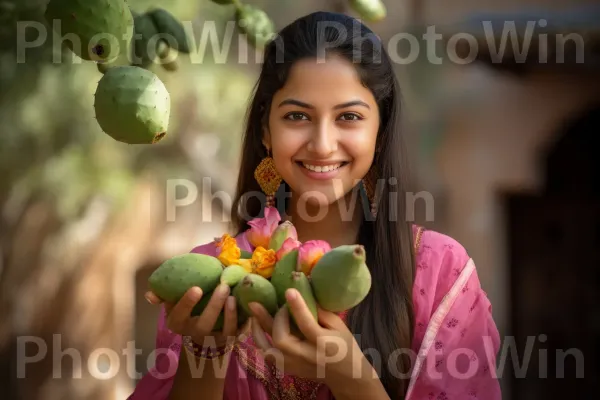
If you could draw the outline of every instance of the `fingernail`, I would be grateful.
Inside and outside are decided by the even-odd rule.
[[[230,311],[235,311],[236,305],[236,298],[233,296],[229,296],[227,300],[227,306]]]
[[[290,301],[292,301],[296,299],[297,294],[295,289],[288,289],[286,292],[286,298]]]
[[[220,284],[216,290],[217,294],[220,296],[227,296],[229,293],[229,286],[226,284]]]
[[[145,299],[149,302],[147,303],[153,304],[154,304],[154,303],[152,299],[149,295],[150,294],[146,293],[144,295]]]
[[[197,287],[193,287],[192,289],[191,287],[191,293],[192,299],[200,299],[202,294],[202,292],[201,288]]]
[[[256,314],[256,308],[257,306],[255,302],[252,302],[248,304],[248,306],[249,308],[252,313],[252,314]]]

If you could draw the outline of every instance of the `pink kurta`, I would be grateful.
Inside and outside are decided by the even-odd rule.
[[[415,228],[417,255],[413,295],[416,323],[412,348],[417,355],[406,400],[501,400],[501,394],[499,384],[494,375],[500,335],[492,318],[491,305],[480,284],[474,264],[464,248],[455,240],[438,232]],[[327,387],[314,382],[290,376],[276,376],[275,371],[256,354],[251,337],[235,347],[227,370],[224,399],[230,400],[309,399],[324,400],[333,398]],[[163,308],[158,323],[156,344],[157,356],[155,365],[139,382],[129,400],[167,400],[177,367],[182,337],[170,332],[165,326],[165,316]],[[216,246],[212,242],[194,248],[192,252],[216,255]],[[248,251],[254,250],[243,234],[237,237],[239,247]]]

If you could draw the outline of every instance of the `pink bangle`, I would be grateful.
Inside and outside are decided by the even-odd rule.
[[[186,350],[196,357],[204,359],[212,359],[220,357],[230,352],[233,347],[233,344],[229,344],[222,346],[216,347],[204,347],[197,344],[192,340],[190,336],[183,336],[182,339]]]

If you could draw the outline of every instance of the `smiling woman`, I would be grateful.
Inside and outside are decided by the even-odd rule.
[[[373,161],[380,122],[377,102],[371,90],[362,84],[355,65],[346,59],[334,54],[324,62],[310,58],[300,60],[292,66],[285,84],[273,97],[268,123],[264,130],[263,145],[272,152],[278,172],[294,193],[304,193],[308,203],[315,202],[317,207],[325,207],[336,202],[341,196],[348,194],[367,173]]]
[[[371,290],[360,304],[340,314],[319,310],[316,322],[301,296],[292,289],[285,293],[289,307],[283,307],[273,316],[258,304],[250,304],[252,332],[247,338],[236,331],[237,307],[226,285],[214,293],[202,315],[190,318],[190,312],[203,295],[192,290],[176,304],[166,304],[158,325],[157,348],[162,350],[155,367],[142,379],[131,399],[208,399],[247,400],[288,399],[338,400],[363,399],[501,399],[500,389],[493,372],[500,339],[491,314],[491,305],[480,285],[473,260],[459,243],[447,236],[415,226],[406,217],[406,169],[400,117],[400,90],[389,58],[376,36],[364,25],[344,14],[317,12],[292,22],[265,48],[265,60],[248,113],[233,218],[241,251],[253,252],[255,248],[246,234],[249,219],[265,214],[267,222],[276,211],[254,195],[261,192],[294,224],[299,242],[324,241],[332,247],[358,243],[364,247],[372,281]],[[203,341],[226,336],[237,338],[235,346],[189,352],[181,345],[183,336],[200,348]],[[214,255],[217,248],[213,242],[196,247],[192,252]],[[225,307],[225,324],[223,331],[213,333],[216,319]],[[292,315],[304,337],[300,339],[291,333],[288,312]],[[360,202],[353,198],[355,188],[365,186],[366,191]],[[165,374],[176,361],[177,372],[165,378]],[[201,357],[202,373],[191,373]],[[152,303],[163,303],[152,293],[147,294]],[[334,341],[337,352],[324,344]],[[277,189],[285,195],[271,198]],[[377,180],[383,183],[373,195]]]

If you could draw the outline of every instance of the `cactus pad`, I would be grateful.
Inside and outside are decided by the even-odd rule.
[[[135,39],[131,48],[131,53],[132,65],[146,68],[153,63],[157,55],[158,44],[162,41],[158,35],[159,34],[158,30],[151,17],[147,14],[139,14],[134,19]]]
[[[190,53],[190,46],[187,34],[182,23],[170,13],[164,9],[160,8],[156,8],[148,12],[149,17],[153,20],[159,34],[161,34],[161,37],[169,43],[170,47],[182,53]]]

